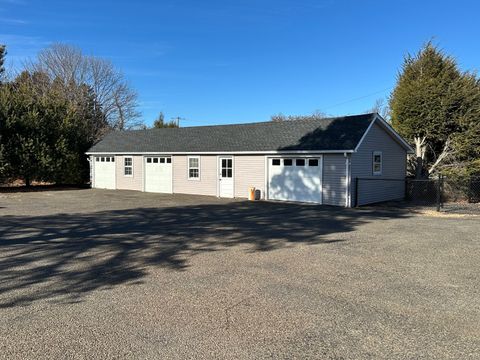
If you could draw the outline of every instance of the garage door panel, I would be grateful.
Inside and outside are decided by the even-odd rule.
[[[101,189],[116,189],[115,178],[115,158],[112,156],[103,156],[101,157],[95,157],[94,166],[94,187]]]
[[[268,169],[269,171],[268,198],[272,200],[277,200],[306,202],[321,203],[322,199],[321,176],[321,158],[316,162],[317,166],[314,166],[315,162],[309,163],[308,159],[302,159],[297,163],[295,158],[269,159]]]
[[[171,157],[145,157],[145,192],[172,193],[172,170]]]

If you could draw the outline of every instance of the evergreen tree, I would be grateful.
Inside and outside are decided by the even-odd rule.
[[[0,124],[2,136],[2,177],[14,179],[22,178],[28,187],[32,180],[37,180],[59,183],[83,183],[88,180],[89,168],[85,153],[98,137],[98,131],[104,127],[98,125],[101,121],[106,122],[100,107],[95,103],[95,99],[90,88],[86,84],[75,90],[83,96],[77,96],[69,99],[63,88],[58,81],[50,81],[47,74],[23,72],[13,82],[3,85],[0,91]]]
[[[458,157],[462,152],[470,161],[475,154],[467,154],[466,149],[461,149],[463,141],[470,136],[474,142],[475,127],[478,127],[480,97],[479,92],[478,80],[473,74],[460,71],[454,59],[445,54],[429,41],[415,56],[408,55],[404,60],[401,72],[398,76],[397,84],[390,98],[391,120],[394,128],[415,146],[416,152],[416,159],[412,165],[416,177],[427,177],[444,165],[458,161]]]
[[[157,118],[153,123],[153,128],[178,128],[179,126],[177,122],[173,120],[169,121],[165,121],[165,118],[163,112],[160,112]]]
[[[1,84],[4,78],[5,74],[5,66],[4,68],[6,53],[6,46],[0,44],[0,84]]]
[[[4,65],[6,53],[6,49],[4,45],[0,45],[0,184],[4,181],[5,174],[7,170],[7,166],[4,153],[4,147],[3,143],[4,133],[6,122],[5,118],[2,114],[1,108],[4,98],[3,94],[4,90],[2,85],[5,71]]]

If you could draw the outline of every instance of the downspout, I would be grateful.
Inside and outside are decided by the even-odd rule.
[[[345,174],[346,178],[345,182],[346,186],[345,193],[345,207],[351,207],[351,178],[350,159],[349,154],[345,152],[344,154],[345,160]]]
[[[87,159],[89,163],[89,167],[90,183],[92,189],[94,186],[94,157],[91,155],[87,157]]]

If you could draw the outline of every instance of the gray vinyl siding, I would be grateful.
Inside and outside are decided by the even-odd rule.
[[[358,205],[362,205],[392,200],[400,199],[404,197],[405,193],[405,185],[404,181],[406,174],[406,151],[402,146],[378,124],[374,123],[364,139],[357,152],[352,154],[351,170],[352,186],[351,192],[352,206],[355,200],[355,178],[366,179],[370,180],[360,180],[358,186],[359,197],[358,198]],[[383,159],[382,164],[382,175],[373,175],[372,164],[374,151],[381,151]]]
[[[322,188],[323,204],[341,206],[345,206],[346,202],[346,186],[347,182],[346,171],[346,159],[343,154],[323,155],[323,181]]]

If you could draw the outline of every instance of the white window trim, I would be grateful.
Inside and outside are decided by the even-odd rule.
[[[375,176],[381,176],[383,172],[383,155],[382,151],[374,151],[372,157],[372,174]],[[374,170],[375,166],[375,158],[378,154],[380,157],[380,171],[377,171],[377,172]]]
[[[134,171],[133,161],[133,157],[129,156],[125,156],[123,159],[123,173],[124,177],[133,177]],[[125,174],[125,170],[127,167],[131,168],[131,174]],[[125,165],[126,158],[131,160],[131,165],[129,166]]]
[[[200,156],[188,156],[187,159],[187,179],[190,181],[200,181],[201,175],[201,165]],[[190,177],[190,159],[197,159],[198,161],[198,167],[194,167],[191,169],[198,169],[198,177]]]

